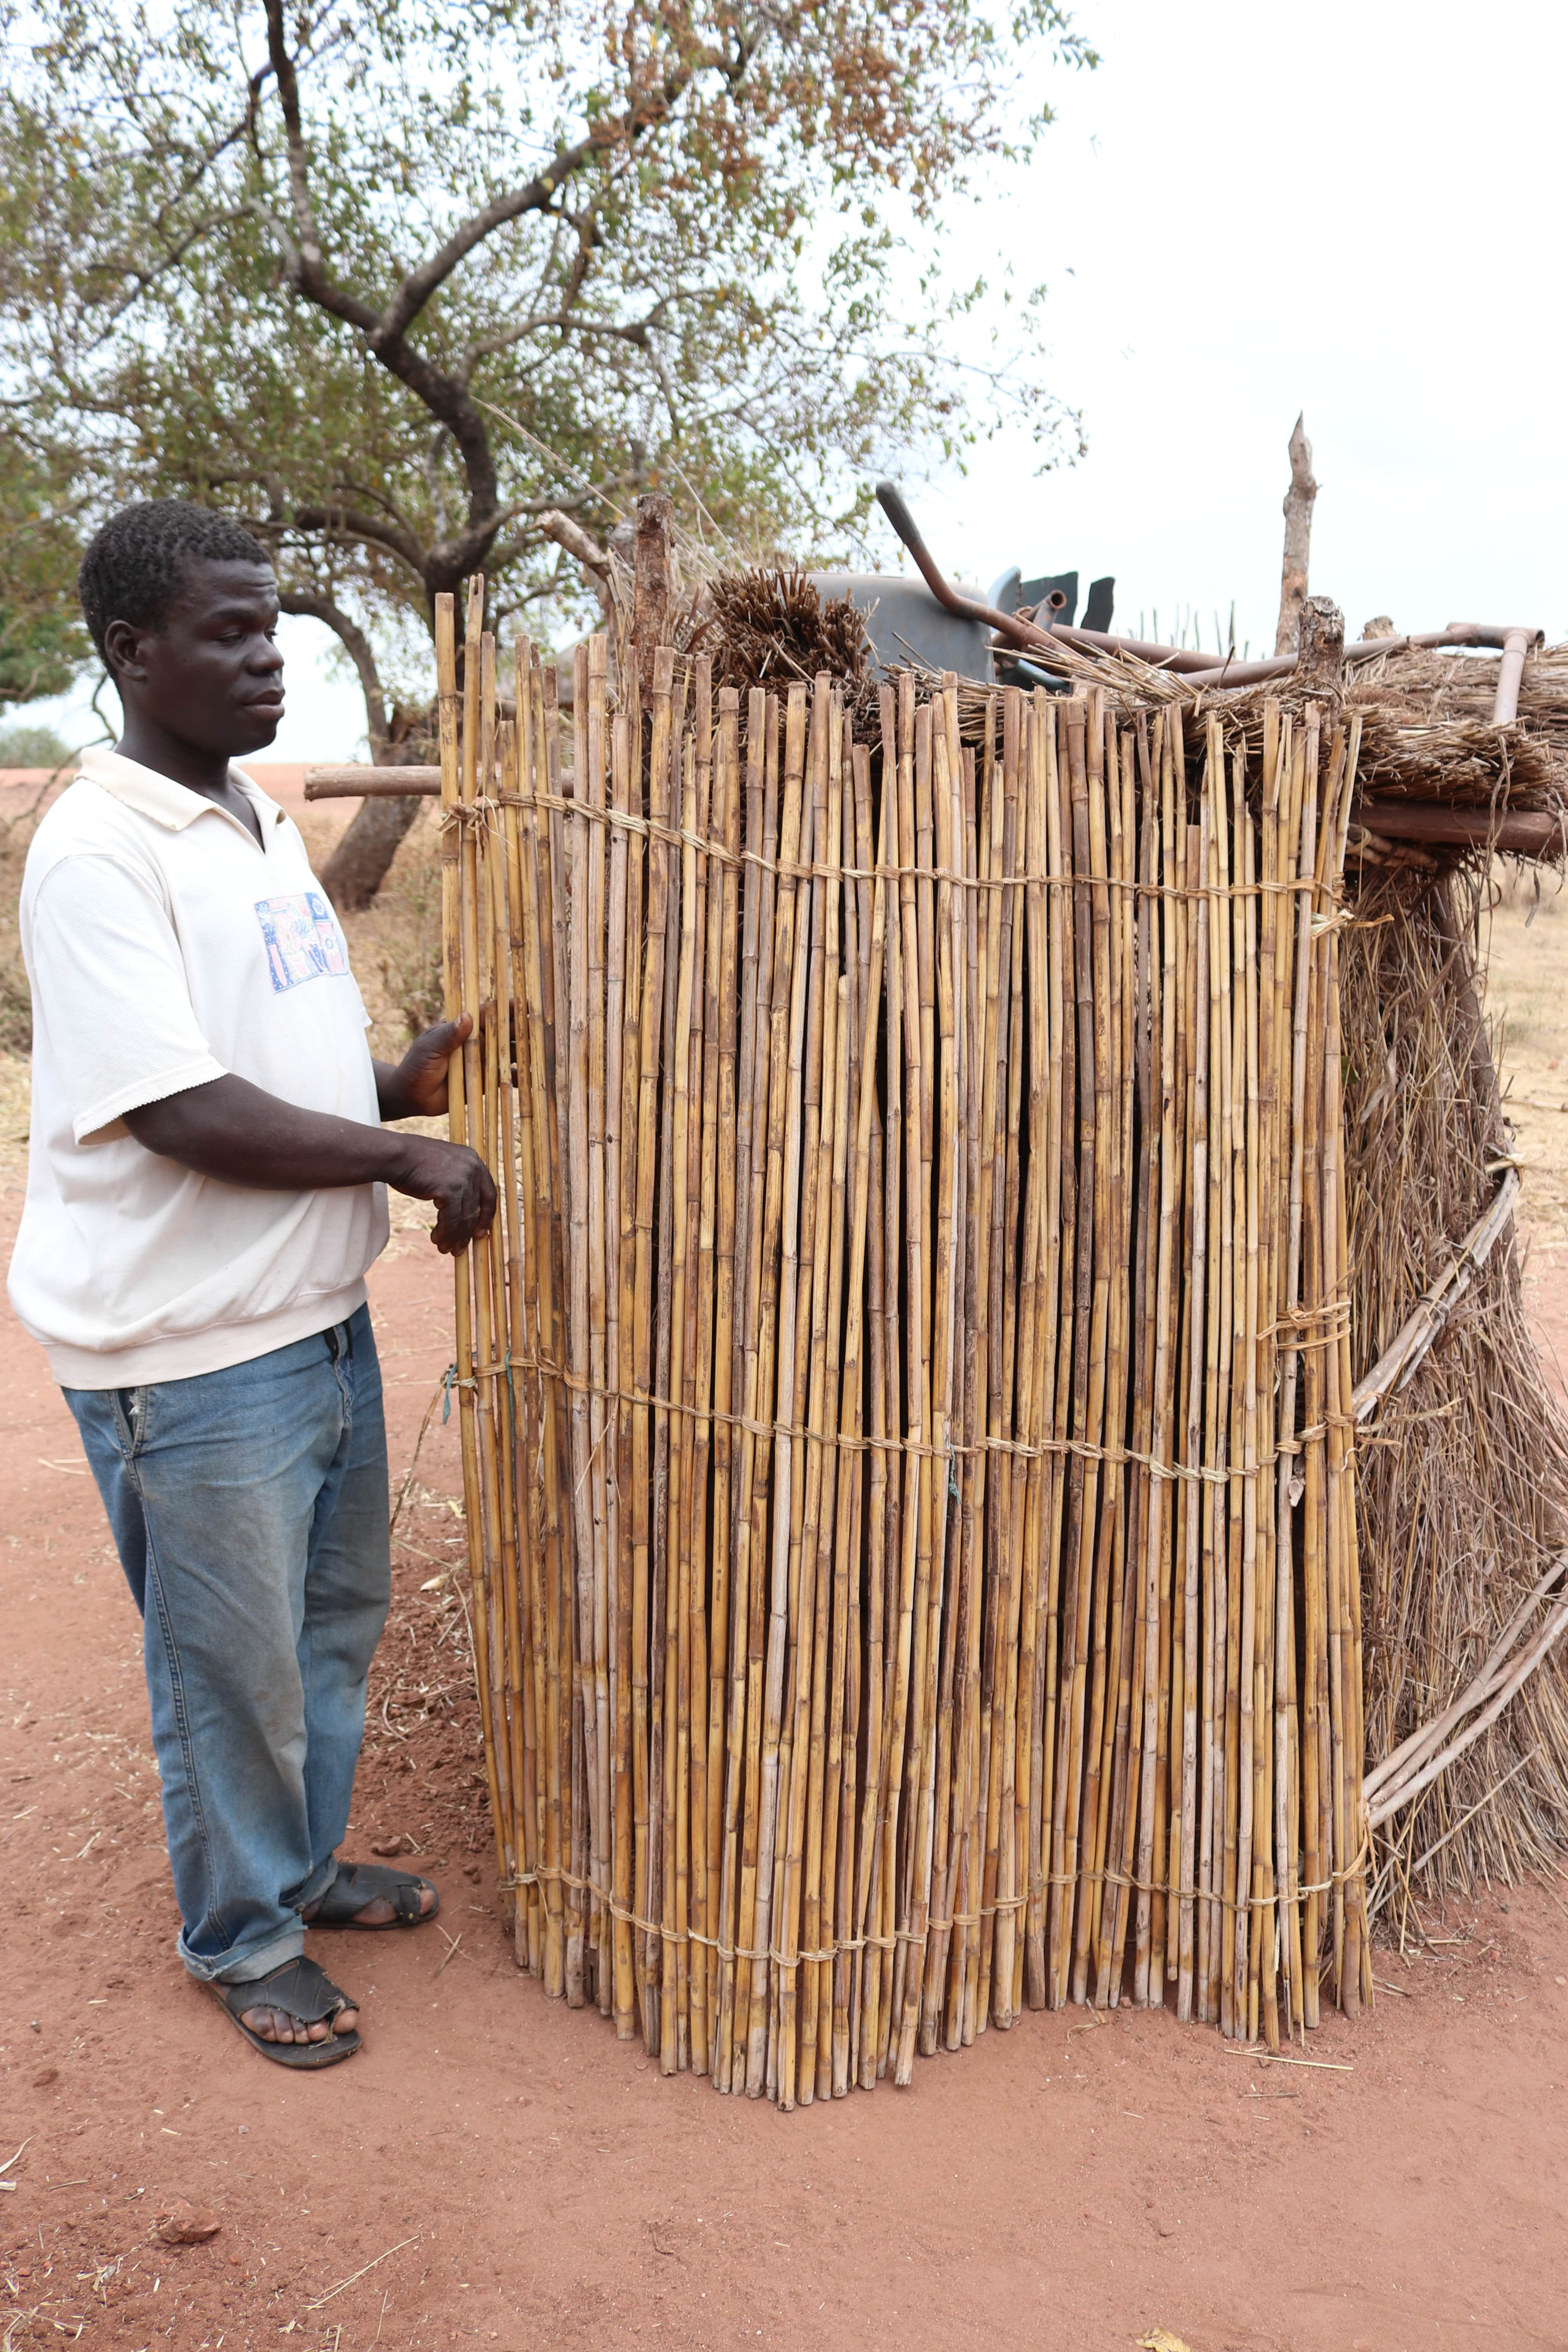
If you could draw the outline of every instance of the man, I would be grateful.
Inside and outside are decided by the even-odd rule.
[[[445,1109],[447,1055],[468,1033],[468,1018],[426,1030],[396,1067],[373,1061],[341,931],[292,822],[230,761],[272,742],[284,709],[276,583],[263,548],[231,521],[174,499],[123,509],[91,540],[79,570],[82,610],[123,706],[118,750],[87,753],[80,776],[42,819],[27,856],[19,921],[36,1013],[28,1189],[8,1285],[19,1319],[44,1344],[79,1427],[145,1629],[144,1654],[184,1958],[257,2050],[290,2067],[328,2065],[360,2047],[355,2006],[303,1952],[306,1926],[412,1926],[436,1911],[435,1888],[413,1874],[338,1861],[363,1734],[366,1675],[390,1598],[387,1474],[381,1385],[363,1277],[387,1238],[384,1185],[435,1203],[437,1248],[456,1253],[491,1220],[495,1191],[479,1158],[466,1149],[382,1125]]]

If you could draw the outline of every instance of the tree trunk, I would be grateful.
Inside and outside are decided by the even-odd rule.
[[[1342,688],[1344,659],[1344,623],[1342,612],[1329,597],[1314,596],[1303,599],[1299,616],[1298,666],[1295,679],[1304,692],[1337,696]]]
[[[1297,649],[1300,608],[1308,589],[1310,546],[1312,509],[1318,488],[1311,471],[1311,448],[1304,431],[1304,417],[1299,415],[1289,443],[1291,469],[1290,485],[1284,500],[1285,531],[1280,603],[1275,650],[1277,656],[1292,653]]]
[[[419,796],[379,796],[364,798],[321,871],[321,880],[339,911],[358,911],[371,904],[393,862],[398,848],[424,805]],[[422,764],[425,753],[417,742],[397,747],[384,740],[372,742],[372,761],[376,767]]]
[[[321,882],[340,911],[359,911],[372,902],[420,807],[419,798],[372,798],[363,801],[321,872]],[[384,693],[369,638],[353,617],[322,592],[284,587],[279,591],[279,607],[288,614],[318,619],[335,634],[354,665],[363,693],[372,763],[378,767],[422,764],[425,748],[399,715],[389,718]]]

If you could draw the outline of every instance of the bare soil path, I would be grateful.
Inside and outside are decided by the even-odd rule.
[[[301,2080],[266,2066],[178,1969],[133,1615],[69,1419],[34,1347],[8,1320],[0,1333],[0,1863],[6,1890],[0,1989],[0,2346],[82,2341],[107,2347],[1126,2347],[1159,2325],[1199,2352],[1403,2352],[1568,2344],[1563,2182],[1568,2178],[1568,1881],[1424,1921],[1429,1941],[1377,1958],[1386,1990],[1372,2020],[1326,2024],[1299,2064],[1265,2064],[1163,2014],[1032,2016],[955,2060],[921,2062],[911,2093],[889,2088],[789,2117],[658,2073],[592,2014],[570,2014],[514,1969],[497,1904],[460,1633],[455,1428],[433,1423],[398,1544],[398,1601],[378,1667],[354,1846],[415,1845],[443,1894],[439,1928],[317,1943],[363,2003],[366,2051],[343,2067]],[[447,1269],[407,1230],[374,1278],[398,1474],[447,1356]],[[221,2228],[195,2247],[163,2244],[156,2222],[182,2199]],[[1539,1282],[1568,1328],[1568,1276]],[[8,1251],[19,1198],[0,1196],[0,1251]]]

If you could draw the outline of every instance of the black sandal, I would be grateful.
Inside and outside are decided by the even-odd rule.
[[[331,2028],[341,2012],[355,2004],[331,1982],[317,1962],[302,1956],[288,1961],[259,1978],[239,1982],[214,1982],[210,1989],[247,2041],[265,2057],[284,2066],[315,2070],[352,2056],[362,2045],[357,2029],[340,2035],[335,2030],[323,2041],[284,2043],[264,2039],[244,2023],[244,2011],[264,2006],[281,2011],[296,2024],[327,2023]]]
[[[374,1930],[426,1924],[437,1916],[440,1900],[432,1883],[416,1874],[378,1865],[340,1863],[336,1876],[317,1906],[304,1915],[306,1927],[353,1927]],[[357,1915],[379,1898],[391,1902],[395,1915],[391,1920],[362,1921]],[[421,1892],[427,1887],[436,1899],[429,1912],[420,1910]]]

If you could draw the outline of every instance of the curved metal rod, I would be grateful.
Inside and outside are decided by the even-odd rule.
[[[1499,677],[1493,714],[1494,723],[1508,723],[1517,716],[1519,690],[1526,651],[1544,643],[1544,630],[1529,626],[1455,622],[1439,631],[1346,644],[1343,656],[1348,667],[1405,651],[1463,647],[1502,650],[1504,656]],[[1213,664],[1191,676],[1197,686],[1239,686],[1289,676],[1296,667],[1295,656],[1285,656],[1243,663]]]
[[[954,615],[982,622],[1025,651],[1048,651],[1064,644],[1095,651],[1123,653],[1153,666],[1183,673],[1213,667],[1212,657],[1189,649],[1174,648],[1058,624],[1046,630],[955,590],[939,571],[898,488],[884,480],[877,485],[876,497],[938,603]]]
[[[885,480],[877,485],[876,497],[938,603],[954,615],[982,622],[1025,651],[1049,651],[1052,642],[1127,656],[1184,677],[1196,686],[1238,687],[1289,677],[1298,667],[1294,656],[1218,664],[1203,653],[1054,623],[1045,629],[956,591],[939,571],[897,486]],[[1358,664],[1399,651],[1452,646],[1487,647],[1503,652],[1493,716],[1496,724],[1515,719],[1525,651],[1544,643],[1544,631],[1521,625],[1451,623],[1440,632],[1363,641],[1345,647],[1345,662]]]

